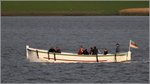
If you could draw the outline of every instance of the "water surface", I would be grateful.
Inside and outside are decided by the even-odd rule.
[[[149,64],[148,60],[149,56],[148,52],[149,50],[149,23],[148,16],[16,16],[6,17],[2,16],[1,21],[2,27],[1,32],[2,30],[2,45],[1,49],[2,54],[1,59],[1,79],[3,83],[63,83],[120,83],[148,83],[149,79]],[[135,41],[138,45],[140,49],[132,49],[132,59],[131,63],[97,63],[89,64],[85,63],[81,64],[82,63],[72,64],[64,64],[42,63],[31,63],[26,60],[25,50],[25,46],[28,45],[32,47],[44,49],[48,49],[51,47],[61,47],[62,51],[69,52],[77,52],[81,44],[88,49],[93,46],[95,46],[103,52],[103,48],[107,48],[111,54],[115,52],[115,45],[117,42],[120,43],[121,52],[125,52],[128,51],[129,44],[129,40]]]

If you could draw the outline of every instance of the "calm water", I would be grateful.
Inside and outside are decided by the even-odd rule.
[[[58,17],[53,16],[49,17],[50,16],[23,16],[7,17],[1,16],[1,23],[2,26],[1,31],[1,41],[2,45],[1,50],[1,81],[4,83],[148,83],[149,81],[149,38],[149,23],[148,16],[64,16],[56,16]],[[105,48],[109,49],[109,52],[114,53],[115,45],[118,41],[120,44],[121,52],[128,51],[128,47],[130,39],[134,41],[139,45],[139,49],[132,49],[132,59],[131,63],[96,63],[90,64],[82,63],[84,64],[79,63],[75,64],[64,64],[42,63],[31,63],[26,60],[25,47],[27,44],[32,47],[44,49],[48,49],[51,47],[61,47],[62,51],[73,52],[77,52],[78,48],[82,45],[89,50],[89,47],[96,46],[102,51]]]

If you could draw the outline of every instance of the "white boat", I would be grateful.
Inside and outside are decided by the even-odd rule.
[[[131,59],[131,51],[121,53],[113,54],[109,54],[105,55],[101,54],[95,55],[79,55],[76,53],[60,52],[62,53],[48,53],[48,50],[38,49],[34,48],[30,48],[27,44],[26,49],[26,53],[27,59],[31,62],[45,62],[60,63],[94,63],[109,62],[123,62],[130,61]]]

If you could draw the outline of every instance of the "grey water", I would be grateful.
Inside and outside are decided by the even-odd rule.
[[[148,83],[149,81],[149,24],[149,20],[148,16],[2,16],[1,19],[1,82],[4,83]],[[43,49],[48,49],[51,47],[60,47],[62,51],[67,52],[77,52],[81,44],[85,48],[89,49],[91,47],[96,46],[102,53],[104,48],[108,49],[110,53],[115,53],[115,44],[118,43],[120,44],[120,52],[124,52],[128,51],[129,45],[129,40],[132,40],[137,43],[139,49],[131,49],[132,53],[132,58],[131,62],[127,63],[72,63],[68,64],[62,63],[63,64],[57,63],[33,63],[29,62],[26,58],[25,46],[28,45],[31,47]]]

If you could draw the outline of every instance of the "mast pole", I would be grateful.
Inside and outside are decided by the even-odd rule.
[[[131,39],[129,42],[129,52],[131,50],[130,47],[131,43]]]

